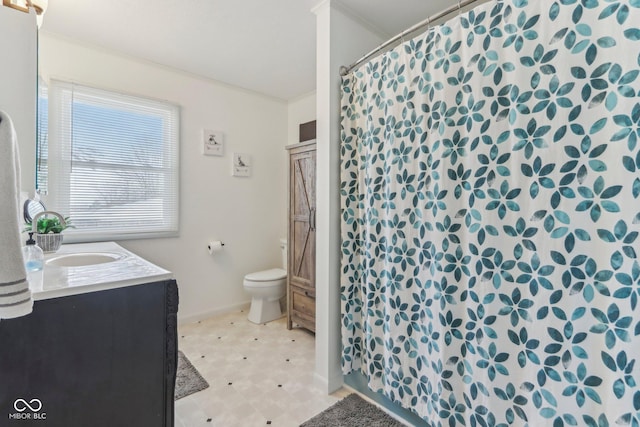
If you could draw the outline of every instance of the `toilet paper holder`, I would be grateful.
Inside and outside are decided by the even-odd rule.
[[[225,243],[221,241],[212,241],[207,244],[207,249],[210,254],[212,254],[217,251],[222,249],[225,245]]]

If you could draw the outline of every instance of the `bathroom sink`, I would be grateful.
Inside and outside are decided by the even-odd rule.
[[[46,261],[46,264],[55,267],[73,267],[86,266],[109,263],[116,261],[122,258],[122,254],[98,252],[94,253],[74,253],[56,256]]]

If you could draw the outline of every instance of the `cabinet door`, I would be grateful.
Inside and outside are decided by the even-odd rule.
[[[175,311],[177,307],[177,292],[175,281],[139,285],[34,302],[34,312],[27,316],[0,321],[0,418],[1,426],[94,427],[134,426],[139,427],[173,426],[176,339],[175,332]],[[41,406],[34,410],[30,407],[23,410],[15,405],[24,401]],[[31,403],[36,398],[40,403]]]
[[[315,226],[316,206],[315,202],[316,196],[315,192],[316,182],[316,155],[315,150],[291,154],[290,171],[290,240],[289,263],[290,283],[309,288],[315,288]]]

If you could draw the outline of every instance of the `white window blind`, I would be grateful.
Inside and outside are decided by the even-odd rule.
[[[39,77],[38,82],[38,98],[37,111],[36,152],[36,188],[40,194],[47,194],[48,188],[48,101],[48,89],[47,85],[43,79]]]
[[[70,217],[75,228],[64,233],[74,241],[153,237],[178,234],[178,198],[179,108],[173,104],[52,80],[49,85],[48,150],[48,205],[64,215]]]

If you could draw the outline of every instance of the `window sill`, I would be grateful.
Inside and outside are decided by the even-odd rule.
[[[144,239],[171,238],[179,237],[179,231],[150,232],[130,233],[97,233],[93,232],[89,233],[71,232],[64,232],[63,244],[84,243],[111,241],[139,240]]]

